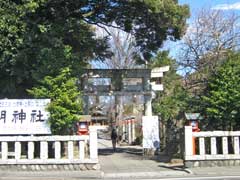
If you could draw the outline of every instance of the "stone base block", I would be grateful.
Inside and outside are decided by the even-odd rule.
[[[98,164],[38,164],[32,165],[34,164],[27,164],[9,165],[5,164],[7,165],[0,165],[0,171],[79,171],[94,170],[98,170],[100,169],[100,165]]]
[[[206,160],[202,161],[198,160],[200,161],[185,161],[184,163],[185,167],[189,168],[200,167],[216,167],[233,166],[240,166],[240,160]]]

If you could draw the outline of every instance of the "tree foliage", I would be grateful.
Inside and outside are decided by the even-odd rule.
[[[127,32],[131,32],[136,38],[136,45],[140,47],[146,59],[150,57],[152,53],[156,52],[162,44],[168,37],[174,39],[180,39],[181,36],[185,29],[185,21],[189,14],[188,7],[179,5],[176,1],[172,0],[148,0],[144,1],[136,0],[112,0],[110,1],[85,1],[81,12],[77,12],[82,16],[84,16],[84,20],[90,23],[95,24],[100,26],[102,25],[113,26],[112,23],[115,22],[117,27]]]
[[[206,113],[209,127],[216,129],[225,130],[231,130],[235,129],[235,130],[240,128],[240,53],[236,54],[232,54],[228,57],[226,62],[218,69],[216,75],[212,76],[208,85],[208,91],[207,95],[203,97],[203,102],[205,106],[204,106]]]
[[[27,95],[25,90],[34,86],[47,75],[52,76],[56,76],[61,68],[65,67],[69,67],[73,69],[73,73],[78,74],[82,67],[85,66],[88,60],[94,57],[100,57],[102,52],[106,49],[105,39],[98,39],[94,38],[95,34],[90,26],[77,18],[67,17],[64,18],[60,17],[50,17],[42,11],[46,9],[47,1],[24,1],[26,0],[16,2],[14,1],[0,2],[7,5],[3,6],[2,13],[3,20],[8,18],[8,15],[16,21],[9,21],[10,29],[7,23],[3,22],[2,25],[5,31],[1,33],[1,36],[7,36],[6,40],[0,44],[1,71],[0,75],[1,79],[1,97],[6,97],[10,98],[19,97],[26,97]],[[29,11],[25,11],[28,6],[33,7]],[[15,16],[14,11],[18,12]],[[9,45],[9,46],[4,43],[6,41]]]
[[[17,97],[26,97],[27,95],[25,90],[37,85],[39,80],[48,75],[52,76],[56,76],[61,68],[66,67],[70,67],[75,74],[79,73],[79,69],[87,65],[88,61],[94,59],[102,59],[111,55],[106,51],[107,47],[106,42],[107,38],[97,39],[91,25],[104,26],[113,26],[113,21],[116,25],[116,27],[134,35],[136,39],[136,46],[140,48],[146,60],[153,55],[161,46],[164,40],[168,38],[179,39],[185,29],[185,21],[188,16],[188,7],[179,5],[175,0],[147,1],[133,0],[129,1],[125,0],[98,1],[86,0],[82,1],[68,0],[10,0],[0,2],[0,13],[1,17],[0,24],[0,60],[1,64],[0,69],[0,82],[1,88],[0,93],[0,97],[16,98]]]
[[[186,90],[184,89],[182,81],[182,77],[176,73],[177,69],[177,65],[175,60],[168,57],[168,52],[166,51],[162,51],[164,52],[159,53],[157,57],[153,59],[153,64],[152,62],[151,67],[158,67],[166,65],[170,65],[170,69],[164,76],[163,82],[164,87],[164,91],[163,92],[159,92],[157,97],[154,101],[153,109],[156,114],[160,114],[162,121],[163,121],[167,122],[168,120],[172,121],[170,120],[178,119],[187,106],[188,94]]]
[[[72,78],[71,72],[69,68],[66,68],[61,71],[61,73],[55,77],[47,76],[41,82],[41,86],[35,87],[27,91],[36,98],[50,98],[51,102],[47,109],[50,112],[50,116],[49,120],[51,128],[52,133],[60,135],[67,134],[71,134],[73,129],[74,125],[78,119],[78,115],[82,114],[82,104],[79,91],[76,84],[76,78]]]

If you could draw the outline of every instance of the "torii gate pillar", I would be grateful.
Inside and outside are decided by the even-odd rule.
[[[152,98],[151,94],[145,94],[144,97],[144,115],[147,116],[152,116]],[[151,92],[150,78],[143,78],[143,85],[144,91],[148,91]]]

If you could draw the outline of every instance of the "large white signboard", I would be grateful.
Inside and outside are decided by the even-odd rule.
[[[143,138],[143,148],[154,149],[156,149],[160,147],[159,132],[159,127],[158,116],[143,116],[142,119]]]
[[[48,123],[48,118],[49,114],[45,109],[48,103],[50,103],[50,99],[4,99],[0,100],[0,135],[13,135],[19,134],[17,135],[44,134],[51,134],[50,127]]]

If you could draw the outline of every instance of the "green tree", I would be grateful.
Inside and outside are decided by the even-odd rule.
[[[25,2],[21,4],[16,1],[1,1],[0,4],[0,48],[0,86],[2,87],[0,91],[0,97],[2,98],[6,97],[10,97],[8,93],[9,92],[15,93],[16,85],[20,78],[11,78],[16,75],[14,74],[19,75],[12,69],[16,69],[16,57],[19,51],[24,43],[24,38],[26,31],[26,27],[27,23],[23,19],[27,12],[33,12],[36,7],[30,2],[32,1]]]
[[[170,70],[165,74],[163,79],[164,91],[162,92],[158,92],[157,97],[154,101],[153,109],[156,114],[160,114],[161,118],[161,120],[166,122],[169,120],[177,119],[181,112],[183,112],[187,106],[188,94],[186,90],[184,89],[183,84],[183,80],[181,76],[176,73],[177,71],[177,65],[175,60],[168,57],[168,53],[167,51],[163,51],[158,54],[157,57],[152,59],[152,62],[151,67],[158,67],[168,65],[170,66]]]
[[[85,1],[65,0],[11,0],[0,2],[0,13],[1,17],[0,24],[0,82],[1,88],[0,93],[0,97],[16,98],[17,97],[26,97],[27,95],[25,90],[37,85],[40,80],[47,75],[56,76],[60,69],[64,67],[69,67],[73,70],[73,74],[78,74],[80,70],[79,68],[86,67],[89,60],[96,59],[103,59],[111,54],[106,51],[107,47],[106,43],[107,37],[102,39],[97,39],[95,35],[93,25],[102,27],[102,25],[110,26],[114,26],[125,31],[133,34],[136,39],[136,46],[140,48],[143,53],[144,58],[147,59],[158,51],[165,39],[169,38],[176,39],[180,38],[185,29],[185,21],[189,14],[187,6],[178,5],[176,1],[172,0],[150,1],[142,1],[138,0],[126,1],[115,0],[107,1],[95,1],[89,0]]]
[[[47,109],[50,113],[50,117],[49,119],[51,130],[53,134],[61,135],[66,134],[71,134],[75,123],[78,119],[78,115],[82,114],[82,104],[79,91],[76,85],[76,78],[72,78],[71,72],[69,68],[66,68],[61,71],[61,73],[55,77],[46,76],[41,82],[41,84],[39,87],[35,87],[27,91],[36,98],[50,98],[51,102]]]
[[[240,70],[240,53],[234,54],[229,55],[226,61],[220,67],[215,75],[211,77],[208,86],[208,92],[206,96],[203,96],[203,103],[205,106],[205,111],[206,111],[208,127],[212,129],[225,130],[236,130],[240,128]]]
[[[160,136],[162,145],[161,147],[166,150],[166,154],[172,155],[180,152],[176,143],[179,143],[179,139],[177,139],[177,134],[179,131],[179,127],[177,121],[179,121],[182,117],[183,112],[185,111],[188,105],[188,92],[184,89],[182,77],[176,73],[177,71],[177,65],[175,60],[168,57],[168,51],[163,51],[158,54],[157,57],[152,59],[151,67],[159,67],[167,65],[170,66],[170,70],[164,74],[163,82],[164,90],[160,92],[157,92],[157,96],[153,101],[153,110],[154,114],[160,115],[161,124],[160,129]],[[171,137],[171,139],[168,138]]]

